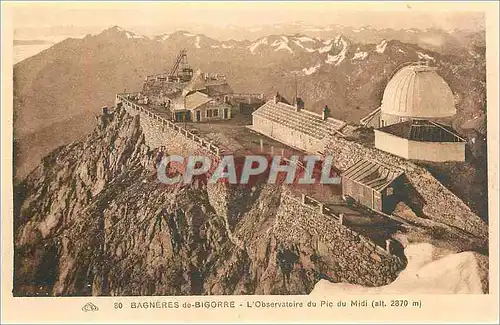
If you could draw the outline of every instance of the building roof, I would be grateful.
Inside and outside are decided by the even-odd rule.
[[[464,142],[465,140],[455,133],[451,127],[437,122],[425,120],[410,120],[383,127],[377,130],[384,132],[403,138],[414,141],[433,142]]]
[[[397,178],[403,174],[404,172],[374,160],[362,159],[357,162],[342,173],[342,177],[347,178],[371,188],[379,192],[383,190],[393,182]]]
[[[186,96],[185,101],[185,105],[186,109],[191,110],[195,109],[211,101],[212,99],[207,96],[207,95],[200,92],[196,92]]]
[[[436,69],[423,65],[409,65],[399,70],[388,83],[384,91],[381,108],[382,113],[399,116],[423,118],[436,118],[449,117],[455,115],[456,111],[453,94],[450,88],[444,79],[436,73]]]
[[[292,129],[304,133],[317,139],[321,139],[334,133],[339,132],[346,124],[345,122],[331,118],[324,120],[322,119],[321,115],[302,109],[297,111],[295,107],[281,102],[275,103],[273,99],[268,101],[251,114],[257,116],[275,122]]]

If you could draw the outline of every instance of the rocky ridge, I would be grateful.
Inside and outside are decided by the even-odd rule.
[[[272,294],[308,294],[320,278],[368,286],[384,285],[394,280],[404,265],[386,256],[374,254],[340,226],[308,209],[290,197],[289,190],[278,186],[262,185],[250,189],[232,188],[222,184],[203,186],[166,187],[157,181],[152,165],[157,152],[146,145],[138,116],[132,117],[123,110],[117,110],[112,114],[99,116],[97,128],[83,140],[55,149],[15,190],[15,260],[14,291],[15,296],[122,295]]]

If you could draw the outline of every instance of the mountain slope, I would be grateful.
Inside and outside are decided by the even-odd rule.
[[[340,34],[326,38],[317,38],[301,34],[283,35],[270,35],[251,41],[218,41],[201,34],[180,31],[167,35],[160,35],[152,39],[126,31],[118,27],[113,27],[97,35],[89,35],[82,39],[68,39],[59,43],[35,56],[16,64],[14,68],[14,91],[15,136],[22,150],[16,153],[19,164],[17,177],[22,178],[37,162],[36,157],[60,144],[60,139],[41,141],[47,144],[40,148],[26,140],[37,136],[41,129],[58,126],[68,140],[75,140],[84,134],[73,130],[91,131],[93,123],[93,115],[100,111],[100,106],[112,104],[116,93],[126,90],[140,90],[144,76],[156,73],[167,72],[179,50],[186,47],[191,65],[196,69],[225,74],[236,92],[264,92],[268,97],[278,91],[290,98],[295,94],[295,76],[297,76],[298,93],[305,101],[307,108],[319,111],[327,104],[331,109],[333,116],[353,123],[379,106],[385,84],[395,69],[403,63],[423,59],[435,64],[456,95],[458,112],[456,123],[458,127],[469,120],[485,121],[485,60],[480,45],[478,53],[456,56],[429,51],[415,45],[387,39],[370,44],[355,42]],[[484,125],[472,125],[474,129],[484,130]]]
[[[108,117],[101,116],[95,130],[84,139],[53,151],[15,190],[14,232],[15,236],[15,254],[14,295],[19,296],[125,295],[267,294],[305,294],[310,292],[318,280],[328,274],[331,280],[370,286],[383,285],[392,281],[402,266],[383,256],[370,257],[376,254],[362,245],[345,241],[345,231],[336,234],[337,224],[319,215],[315,215],[298,203],[286,198],[285,189],[279,186],[263,184],[250,189],[222,185],[168,187],[158,182],[152,166],[157,153],[146,146],[138,116],[132,118],[123,109]],[[322,229],[320,234],[310,222],[315,216]]]

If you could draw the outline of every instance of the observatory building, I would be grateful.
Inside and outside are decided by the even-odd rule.
[[[456,113],[453,93],[444,79],[436,73],[436,68],[420,64],[413,64],[404,67],[397,71],[388,83],[384,92],[381,106],[361,121],[362,125],[375,127],[375,147],[401,157],[409,159],[440,162],[451,161],[465,161],[465,140],[455,133],[449,125],[451,119]]]

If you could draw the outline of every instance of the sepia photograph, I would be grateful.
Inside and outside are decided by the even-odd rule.
[[[12,52],[10,80],[12,111],[1,124],[10,123],[10,187],[12,210],[1,215],[11,226],[8,246],[13,248],[8,292],[13,298],[85,297],[78,305],[84,315],[100,312],[97,297],[268,296],[286,300],[288,309],[301,307],[285,297],[306,296],[323,300],[317,306],[330,307],[324,297],[352,295],[345,308],[373,307],[373,302],[355,295],[489,295],[494,288],[490,256],[491,231],[497,236],[498,211],[490,205],[498,199],[497,158],[490,151],[498,146],[498,101],[492,106],[488,89],[492,71],[487,59],[490,45],[497,51],[498,43],[487,43],[488,24],[487,11],[461,6],[459,10],[421,10],[414,2],[400,2],[384,11],[379,3],[285,2],[201,2],[14,2],[9,6]],[[180,308],[178,302],[165,301],[158,305],[146,299],[126,304],[128,308]],[[421,308],[422,300],[386,300],[389,307]],[[227,308],[232,302],[219,300],[207,303],[206,308]],[[256,299],[246,307],[271,307]]]

